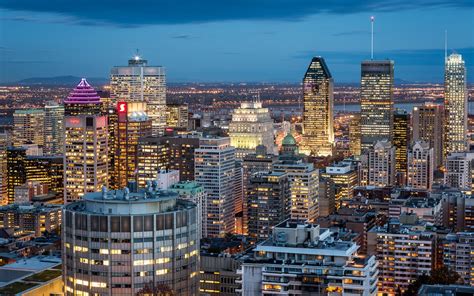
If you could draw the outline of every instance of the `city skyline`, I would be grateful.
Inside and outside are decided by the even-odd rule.
[[[308,59],[314,56],[324,56],[336,82],[358,82],[361,61],[370,57],[370,16],[375,14],[375,59],[389,58],[396,62],[395,77],[408,81],[439,82],[443,81],[444,31],[448,30],[448,51],[462,53],[470,73],[474,64],[474,35],[471,30],[473,8],[470,2],[429,1],[414,4],[407,1],[385,1],[375,4],[371,1],[353,1],[349,4],[325,3],[324,9],[298,1],[281,5],[254,3],[252,9],[244,10],[252,5],[245,1],[231,13],[223,10],[219,4],[213,12],[203,11],[195,16],[186,9],[180,11],[173,5],[151,17],[147,9],[152,11],[160,4],[149,3],[128,8],[126,16],[118,13],[122,4],[117,4],[117,9],[103,14],[97,13],[106,1],[92,5],[93,9],[78,10],[65,4],[53,6],[45,5],[38,6],[27,1],[16,1],[20,3],[0,3],[3,25],[0,29],[0,83],[12,82],[26,78],[71,75],[83,77],[107,77],[110,67],[120,65],[139,48],[142,55],[152,63],[166,67],[170,82],[227,82],[236,81],[299,82]],[[212,1],[204,1],[199,11],[212,7]],[[86,44],[79,49],[71,45],[75,42]],[[79,1],[88,6],[88,1]],[[469,83],[474,80],[468,76]],[[424,21],[419,21],[420,14]]]

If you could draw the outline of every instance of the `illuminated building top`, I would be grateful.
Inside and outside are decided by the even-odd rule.
[[[94,88],[89,84],[85,78],[82,78],[80,83],[76,87],[69,95],[64,101],[65,104],[101,104],[100,98]]]

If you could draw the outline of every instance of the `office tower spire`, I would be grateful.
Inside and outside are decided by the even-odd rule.
[[[300,152],[317,156],[325,156],[332,155],[334,139],[333,120],[333,105],[334,101],[333,94],[333,80],[330,72],[323,58],[319,57],[314,57],[311,62],[305,74],[303,81],[303,99],[304,103],[303,116],[303,131],[304,145]]]
[[[465,63],[460,54],[453,53],[447,57],[445,64],[445,96],[444,103],[446,111],[445,130],[445,152],[447,156],[449,153],[467,151],[467,111],[468,105],[466,83],[466,72]]]

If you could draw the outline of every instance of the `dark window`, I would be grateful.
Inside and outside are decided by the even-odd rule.
[[[164,217],[166,216],[162,215],[156,215],[156,229],[159,230],[164,230]]]
[[[120,232],[120,217],[111,217],[111,232]]]
[[[91,216],[91,231],[97,231],[101,230],[99,228],[99,216]]]
[[[121,232],[130,232],[131,228],[130,223],[130,217],[128,216],[122,216],[121,219]]]
[[[153,228],[153,216],[149,215],[148,216],[144,216],[144,231],[151,231],[155,230]]]
[[[107,217],[105,216],[100,216],[100,231],[103,232],[108,232],[108,224]]]
[[[165,229],[172,229],[174,224],[174,214],[172,213],[168,214],[166,214],[165,217]]]
[[[86,127],[93,127],[93,117],[87,117],[86,120]]]
[[[135,232],[138,231],[143,231],[143,216],[136,216],[132,218],[134,219],[133,220],[134,226],[133,228]]]

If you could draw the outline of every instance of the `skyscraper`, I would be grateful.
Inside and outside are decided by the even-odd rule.
[[[425,189],[430,190],[432,186],[433,180],[433,167],[434,165],[433,148],[430,148],[429,144],[425,142],[417,141],[412,147],[408,154],[408,165],[407,182],[407,186],[412,188],[419,189]]]
[[[467,116],[468,104],[466,84],[466,72],[465,63],[460,54],[453,53],[445,60],[445,92],[444,105],[446,110],[445,127],[445,151],[446,155],[453,152],[462,152],[467,150]]]
[[[65,127],[64,164],[64,198],[65,202],[69,202],[81,199],[84,193],[100,191],[101,187],[108,184],[108,145],[107,116],[102,114],[100,98],[95,90],[91,87],[84,77],[77,86],[64,101],[65,109],[65,117],[64,121]]]
[[[289,215],[290,199],[290,189],[287,174],[282,172],[257,172],[250,177],[247,189],[248,225],[248,236],[259,241],[267,239],[271,236],[273,227],[287,219]]]
[[[424,105],[415,107],[414,106],[412,115],[413,137],[413,141],[423,141],[429,144],[430,147],[433,148],[434,160],[434,169],[444,164],[443,162],[444,156],[443,158],[444,129],[444,107],[445,106],[431,103],[425,103]]]
[[[188,126],[188,104],[167,104],[166,107],[166,127],[175,128],[182,130],[187,130]]]
[[[195,149],[195,181],[199,184],[203,186],[207,194],[207,204],[206,209],[208,217],[206,231],[208,236],[213,237],[221,236],[227,233],[232,233],[234,230],[234,212],[235,208],[234,201],[235,196],[233,191],[234,187],[235,155],[235,148],[230,145],[230,138],[218,137],[214,138],[200,138],[200,147]]]
[[[355,155],[360,155],[361,153],[361,140],[360,125],[360,121],[361,119],[360,114],[354,114],[349,124],[349,146],[350,154]]]
[[[229,125],[229,136],[231,141],[231,145],[236,148],[236,154],[238,158],[242,158],[246,155],[253,152],[258,145],[264,145],[269,153],[275,153],[273,123],[273,119],[270,117],[269,108],[263,108],[261,102],[257,100],[252,102],[242,102],[240,108],[234,109],[232,116],[232,120]]]
[[[363,170],[366,170],[367,174],[364,177],[363,183],[369,186],[383,187],[388,186],[393,186],[395,183],[395,148],[389,141],[379,141],[366,151],[362,161]]]
[[[363,61],[361,65],[361,121],[360,125],[361,133],[361,146],[362,150],[370,148],[376,141],[385,140],[392,141],[393,113],[393,95],[394,73],[394,62],[389,60],[379,61],[369,60],[371,61]]]
[[[7,181],[8,177],[7,166],[7,153],[8,141],[8,137],[6,133],[0,133],[0,206],[8,204],[8,200]]]
[[[44,110],[45,114],[44,119],[44,146],[43,151],[44,155],[62,155],[64,146],[64,106],[62,106],[53,101],[49,101],[45,106]]]
[[[407,172],[407,155],[411,140],[410,121],[410,114],[405,111],[400,109],[396,109],[394,113],[393,120],[393,145],[395,148],[395,158],[396,160],[395,167],[398,179],[400,184],[405,184],[406,180]]]
[[[166,124],[166,92],[165,69],[160,66],[148,66],[146,61],[138,55],[128,61],[128,66],[117,66],[112,68],[110,77],[111,83],[111,88],[110,95],[112,100],[116,105],[119,101],[128,102],[145,102],[147,107],[146,113],[152,122],[152,131],[153,135],[162,135]]]
[[[282,146],[279,158],[273,165],[273,171],[278,172],[282,172],[287,174],[290,187],[291,198],[290,205],[290,218],[296,220],[313,222],[319,215],[318,201],[319,187],[319,171],[315,168],[313,163],[306,163],[298,153],[296,141],[292,135],[288,134],[282,141]]]
[[[44,144],[44,124],[45,114],[44,110],[40,109],[23,109],[19,110],[15,110],[13,114],[13,145],[16,147],[20,147],[25,144],[35,144],[42,147]]]
[[[146,104],[142,102],[133,102],[129,103],[125,102],[117,102],[118,118],[116,133],[116,149],[114,171],[115,178],[116,183],[111,185],[112,188],[121,188],[126,187],[129,181],[137,181],[138,165],[138,156],[137,151],[139,139],[143,137],[149,137],[152,133],[152,122],[146,113]]]
[[[446,171],[444,175],[444,184],[450,187],[459,189],[468,193],[470,193],[472,189],[473,180],[472,175],[472,169],[474,166],[474,153],[456,152],[448,155],[446,159]]]
[[[138,139],[137,152],[137,164],[136,168],[137,172],[137,182],[139,187],[144,187],[148,181],[156,180],[159,172],[169,168],[170,153],[168,145],[165,142],[163,138],[149,137],[143,137]]]
[[[303,133],[304,145],[300,152],[317,156],[325,156],[332,155],[333,151],[334,138],[333,115],[333,80],[330,72],[323,58],[319,57],[314,57],[311,62],[305,74],[303,81],[303,101],[304,105],[303,114]]]

